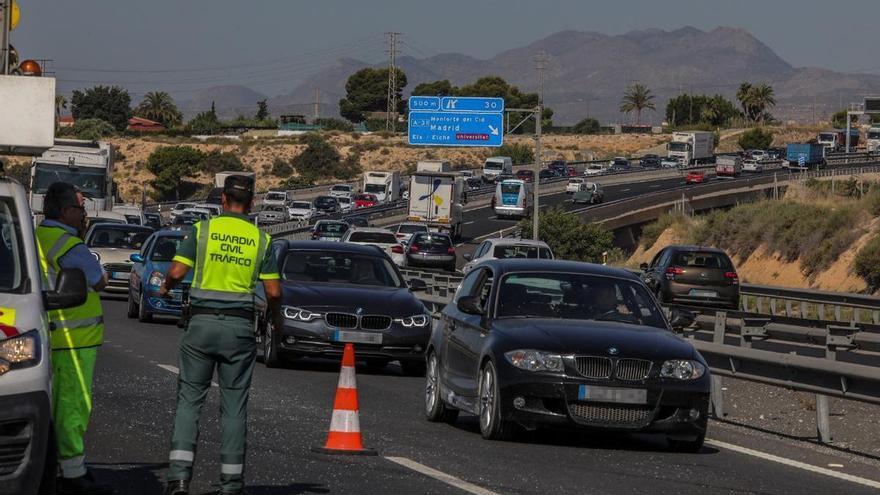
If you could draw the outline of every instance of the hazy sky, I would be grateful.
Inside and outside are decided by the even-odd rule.
[[[376,0],[249,1],[205,0],[19,0],[23,21],[12,34],[12,42],[24,58],[53,59],[56,74],[65,89],[100,83],[120,83],[127,87],[136,101],[147,90],[164,89],[183,99],[199,89],[221,84],[243,84],[272,96],[289,91],[299,79],[329,66],[341,56],[376,62],[387,58],[385,31],[402,32],[401,53],[418,57],[456,51],[485,58],[505,49],[521,46],[563,29],[590,30],[614,35],[645,28],[675,29],[688,25],[707,30],[720,25],[745,28],[794,66],[816,66],[845,71],[880,67],[876,22],[880,17],[880,0],[615,0],[609,3],[592,0],[537,1],[505,0],[384,1]]]

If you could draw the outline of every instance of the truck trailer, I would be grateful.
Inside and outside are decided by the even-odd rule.
[[[677,132],[673,133],[672,141],[667,144],[668,157],[676,160],[685,165],[689,165],[701,163],[711,163],[714,158],[714,133],[705,131],[691,131],[687,132]]]
[[[442,232],[448,232],[453,239],[458,239],[461,234],[464,203],[466,203],[466,192],[465,178],[456,173],[446,172],[417,171],[410,176],[408,208],[408,221],[423,223]]]
[[[391,202],[397,201],[400,197],[400,175],[399,171],[369,171],[364,173],[364,181],[363,192],[369,194],[375,195],[380,203]]]
[[[787,145],[786,156],[783,166],[789,168],[803,169],[812,168],[818,168],[824,165],[825,161],[824,157],[825,145],[818,143],[791,143]]]

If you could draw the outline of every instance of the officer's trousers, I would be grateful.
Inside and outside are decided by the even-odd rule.
[[[181,339],[180,349],[177,406],[169,458],[170,464],[167,476],[168,481],[190,479],[197,445],[199,416],[216,368],[221,396],[221,419],[222,433],[221,456],[221,491],[234,492],[242,489],[245,458],[246,437],[247,405],[256,353],[256,347],[252,321],[235,316],[194,315]]]
[[[62,475],[66,478],[76,478],[86,474],[84,459],[84,439],[92,406],[92,388],[93,374],[97,353],[97,346],[88,348],[57,350],[52,350],[53,388],[53,418],[57,442],[59,463],[62,469]]]

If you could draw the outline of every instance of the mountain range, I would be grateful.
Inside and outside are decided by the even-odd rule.
[[[397,62],[408,77],[406,93],[421,82],[448,79],[455,85],[468,84],[483,76],[496,74],[525,91],[537,91],[539,86],[535,57],[540,54],[545,56],[544,103],[555,110],[554,123],[571,124],[587,116],[596,118],[603,122],[629,122],[629,118],[618,111],[621,95],[627,86],[637,81],[647,85],[655,95],[656,112],[645,112],[643,121],[656,124],[663,120],[666,100],[680,93],[721,94],[733,99],[740,82],[769,83],[775,90],[777,105],[773,112],[777,118],[806,122],[827,117],[833,112],[870,94],[880,94],[880,75],[843,73],[815,67],[794,67],[744,29],[724,27],[706,31],[691,27],[669,31],[649,29],[614,36],[590,31],[561,31],[527,45],[504,51],[488,59],[479,59],[459,53],[442,54],[424,58],[398,57]],[[361,68],[375,66],[359,60],[344,57],[330,67],[308,77],[288,93],[269,98],[269,108],[273,115],[295,112],[312,116],[317,87],[321,116],[338,116],[337,102],[344,96],[347,77]],[[205,102],[215,101],[219,113],[228,115],[233,108],[256,108],[256,102],[262,95],[240,86],[207,89],[195,95],[200,104],[185,103],[184,108],[204,108]]]

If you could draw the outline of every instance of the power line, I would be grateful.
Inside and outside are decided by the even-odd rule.
[[[386,131],[392,131],[391,125],[394,124],[394,130],[396,130],[396,110],[397,106],[396,71],[397,37],[402,33],[392,32],[386,33],[389,37],[389,67],[388,92],[386,110]],[[395,112],[393,123],[392,120],[392,112]]]

